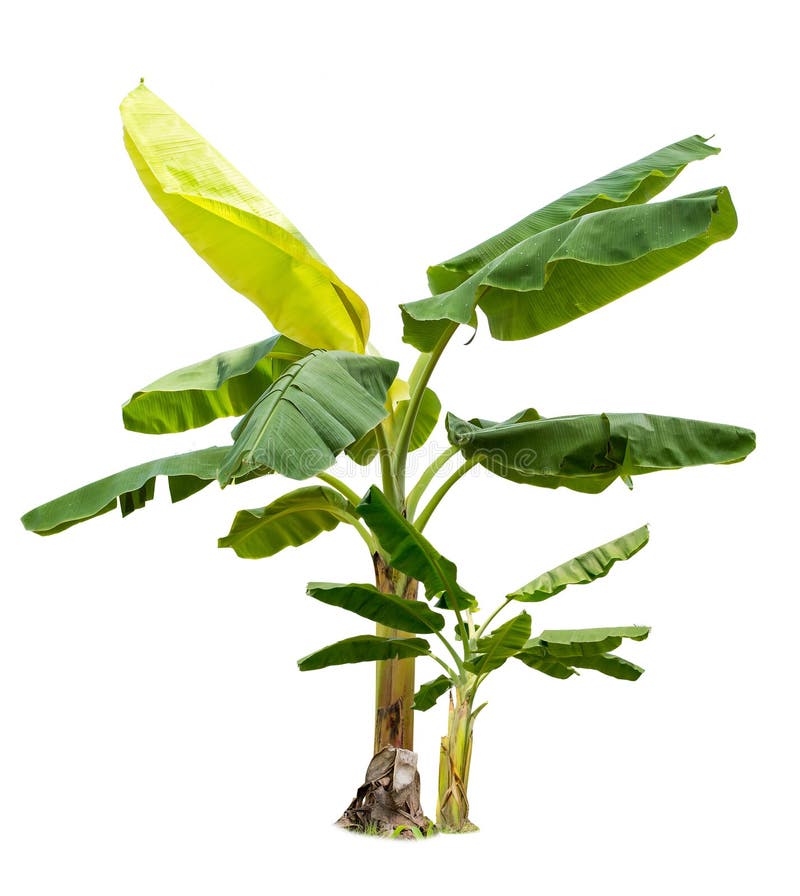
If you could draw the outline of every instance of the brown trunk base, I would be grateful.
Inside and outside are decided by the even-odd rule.
[[[420,803],[420,778],[417,769],[417,755],[413,751],[387,746],[374,756],[368,767],[364,783],[359,787],[355,798],[336,824],[348,830],[377,835],[394,835],[409,839],[415,836],[413,828],[417,829],[425,836],[433,833],[434,827],[431,821],[424,816]]]

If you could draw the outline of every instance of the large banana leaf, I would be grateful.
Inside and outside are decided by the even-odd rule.
[[[576,630],[550,630],[527,642],[514,656],[528,666],[558,679],[565,679],[576,673],[577,668],[591,669],[616,678],[626,680],[637,680],[643,672],[641,667],[608,652],[620,646],[624,638],[640,641],[648,636],[650,629],[644,626]]]
[[[431,351],[443,335],[457,324],[473,322],[477,306],[487,315],[491,334],[499,340],[517,340],[532,337],[558,327],[599,308],[691,260],[714,243],[729,238],[736,230],[737,218],[728,190],[721,187],[663,202],[608,209],[572,219],[526,239],[504,252],[454,289],[426,299],[402,305],[405,340],[422,351]]]
[[[204,488],[217,478],[219,466],[229,449],[225,447],[211,447],[155,460],[124,470],[75,490],[28,512],[21,518],[25,528],[41,535],[55,534],[81,522],[101,515],[114,509],[118,502],[123,517],[144,506],[154,495],[156,477],[167,476],[172,503],[183,500]],[[250,471],[249,479],[270,471],[264,469]]]
[[[287,369],[263,395],[233,431],[234,444],[220,469],[219,480],[223,486],[252,467],[267,466],[293,479],[309,478],[333,464],[337,454],[374,428],[387,414],[384,404],[387,392],[397,372],[398,363],[383,358],[340,352],[314,351]]]
[[[153,434],[174,433],[205,425],[216,418],[243,415],[267,388],[293,363],[309,353],[307,348],[281,335],[277,334],[261,342],[224,352],[213,357],[170,373],[133,394],[122,408],[124,426],[129,430]]]
[[[527,641],[517,655],[523,662],[526,656],[545,657],[568,661],[572,658],[585,658],[607,653],[620,646],[624,638],[641,641],[648,637],[650,630],[649,626],[625,626],[621,627],[561,630],[545,630],[538,637]]]
[[[228,284],[258,306],[281,333],[309,347],[363,352],[369,336],[369,313],[361,298],[335,275],[289,220],[224,158],[166,104],[141,84],[124,99],[121,105],[125,145],[142,182],[157,205],[188,243]]]
[[[299,660],[298,665],[301,671],[318,670],[329,666],[399,658],[403,659],[429,654],[430,644],[422,638],[383,638],[371,635],[365,635],[349,638],[328,646]]]
[[[452,606],[454,602],[459,608],[476,606],[475,597],[463,590],[457,582],[457,568],[451,561],[441,555],[420,532],[393,507],[379,489],[373,484],[357,509],[377,537],[383,549],[389,553],[390,565],[423,582],[427,599],[444,594],[447,605]]]
[[[649,538],[648,526],[644,526],[636,530],[578,556],[539,576],[521,588],[507,595],[508,598],[524,602],[539,602],[554,596],[573,584],[586,584],[607,575],[613,565],[617,562],[629,559],[639,552],[648,542]]]
[[[529,409],[501,423],[478,419],[467,422],[448,413],[446,422],[450,441],[468,458],[477,457],[482,465],[501,477],[517,482],[552,488],[563,486],[579,492],[600,493],[620,476],[629,484],[631,476],[704,464],[728,464],[743,460],[756,447],[753,431],[737,426],[646,414],[604,414],[549,418],[541,418],[536,411]]]
[[[363,617],[397,630],[416,633],[433,633],[439,631],[444,627],[445,621],[443,616],[431,610],[426,604],[413,600],[407,600],[393,595],[380,592],[372,584],[352,584],[344,585],[328,583],[310,583],[307,588],[307,593],[321,602],[346,609]]]
[[[524,611],[500,626],[489,635],[478,640],[477,647],[479,654],[465,663],[465,668],[477,675],[485,674],[500,667],[511,657],[516,655],[524,646],[530,637],[531,625],[531,617]]]
[[[421,685],[415,695],[412,708],[421,711],[426,711],[434,706],[440,696],[448,691],[453,685],[450,679],[445,675],[441,675],[434,679]]]
[[[324,531],[331,531],[341,522],[352,523],[358,521],[351,504],[339,493],[323,486],[308,486],[284,495],[265,507],[237,512],[228,535],[218,539],[218,547],[231,547],[240,558],[257,559],[272,556],[287,547],[305,544]]]
[[[580,216],[605,209],[644,203],[670,185],[688,163],[719,153],[719,149],[708,145],[706,139],[696,135],[672,144],[563,195],[555,201],[522,219],[509,228],[456,257],[427,269],[429,284],[434,294],[451,290],[510,248],[531,236]]]

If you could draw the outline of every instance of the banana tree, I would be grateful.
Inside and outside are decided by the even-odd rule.
[[[445,674],[456,695],[452,717],[474,719],[473,694],[495,660],[482,660],[508,637],[475,625],[476,599],[457,584],[455,566],[431,547],[421,533],[451,487],[478,464],[499,477],[531,485],[598,494],[618,478],[630,486],[634,475],[703,464],[741,461],[754,447],[753,433],[740,427],[643,414],[611,414],[545,417],[530,408],[503,422],[446,415],[449,445],[412,484],[407,474],[407,455],[425,445],[438,421],[442,405],[428,384],[445,350],[460,325],[477,326],[479,308],[497,340],[533,338],[588,313],[682,265],[736,230],[736,213],[724,186],[656,203],[648,201],[670,185],[688,163],[719,152],[698,136],[681,140],[571,192],[467,252],[428,269],[431,296],[402,305],[403,339],[419,352],[407,377],[369,343],[370,316],[364,301],[338,277],[290,221],[173,110],[141,84],[121,104],[124,144],[143,185],[169,221],[218,276],[261,309],[276,333],[173,372],[134,392],[122,408],[125,428],[148,434],[179,433],[225,417],[239,417],[229,444],[153,460],[101,479],[30,511],[21,518],[27,529],[48,536],[119,507],[124,517],[153,499],[156,478],[166,477],[173,502],[184,500],[213,482],[223,487],[274,473],[296,481],[312,481],[265,506],[239,511],[219,544],[246,559],[266,558],[347,523],[369,550],[375,585],[313,586],[316,599],[353,609],[376,623],[376,631],[301,661],[304,669],[350,660],[377,663],[373,763],[346,819],[362,827],[387,825],[384,810],[424,828],[413,749],[414,706],[421,709],[445,683],[415,688],[415,658],[431,653],[420,633],[441,635],[443,615],[417,600],[420,581],[428,599],[455,616],[461,653],[448,641]],[[449,797],[439,796],[443,826],[464,828],[468,754],[450,747]],[[328,470],[343,452],[360,465],[375,465],[378,482],[364,497]],[[535,669],[586,667],[554,660],[551,645],[562,643],[542,633],[536,642],[521,641],[516,654]],[[463,462],[423,501],[447,463],[458,454]],[[464,721],[447,735],[449,745],[469,741]],[[605,659],[594,665],[618,669]]]

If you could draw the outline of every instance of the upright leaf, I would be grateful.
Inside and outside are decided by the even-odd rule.
[[[430,649],[429,643],[421,638],[385,638],[369,635],[363,635],[346,639],[321,649],[299,660],[298,665],[301,671],[316,670],[339,664],[348,664],[381,660],[410,658],[427,654]]]
[[[142,182],[157,205],[188,243],[228,284],[258,306],[278,331],[308,347],[363,352],[369,336],[369,314],[361,298],[335,275],[290,221],[225,159],[167,105],[141,84],[124,99],[121,105],[125,145]]]
[[[524,602],[540,602],[558,594],[570,585],[579,584],[586,584],[607,575],[613,565],[617,562],[629,559],[639,552],[648,542],[649,538],[648,526],[644,526],[636,530],[578,556],[539,576],[521,588],[507,595],[508,598]]]
[[[169,373],[134,393],[122,408],[124,425],[129,430],[152,434],[175,433],[205,425],[215,419],[244,414],[268,387],[293,363],[308,354],[308,348],[277,334],[260,342],[221,353],[211,358]]]
[[[501,254],[449,292],[402,305],[405,341],[422,351],[431,351],[448,328],[472,322],[478,306],[488,318],[491,335],[500,340],[517,340],[533,337],[568,323],[652,281],[697,256],[714,243],[728,238],[736,231],[737,217],[728,191],[723,187],[659,203],[608,209],[587,214],[534,234]]]
[[[222,486],[253,466],[268,466],[292,479],[308,478],[332,465],[338,453],[375,427],[387,414],[384,404],[387,391],[397,373],[398,363],[381,358],[340,352],[314,351],[287,369],[261,397],[233,431],[234,444],[220,469],[219,480]]]
[[[577,217],[605,209],[644,203],[670,185],[689,163],[719,153],[719,149],[708,145],[706,138],[695,135],[670,145],[567,193],[558,199],[519,221],[507,229],[454,258],[428,269],[428,281],[434,294],[451,290],[503,253],[529,237]]]
[[[531,626],[531,617],[524,611],[505,623],[492,632],[489,636],[479,639],[477,643],[478,655],[466,662],[464,667],[476,675],[483,675],[498,668],[504,664],[508,658],[516,655],[524,646],[530,636]]]
[[[333,530],[340,522],[353,523],[358,521],[351,504],[339,493],[323,486],[309,486],[288,493],[265,507],[237,512],[228,535],[218,539],[218,547],[231,547],[240,558],[255,559],[271,556],[290,546],[298,546],[309,542],[322,532]]]
[[[372,486],[357,509],[377,537],[382,547],[388,552],[391,565],[424,583],[428,599],[443,593],[460,608],[475,606],[475,598],[460,587],[457,581],[457,570],[455,565],[436,551],[427,539],[394,508],[376,486]]]
[[[306,591],[310,596],[326,604],[343,608],[363,617],[397,630],[416,633],[433,633],[441,630],[445,623],[444,617],[430,609],[427,605],[414,600],[407,600],[397,596],[380,592],[372,584],[354,584],[342,585],[330,583],[310,583]]]
[[[156,477],[167,476],[172,503],[183,500],[199,491],[216,479],[219,466],[229,450],[225,447],[211,447],[178,455],[153,460],[119,472],[89,484],[31,510],[22,517],[24,527],[41,535],[51,535],[62,531],[76,524],[101,515],[114,509],[118,502],[123,517],[144,506],[154,495]],[[269,471],[252,470],[249,479]]]
[[[482,465],[497,475],[512,481],[551,488],[563,486],[584,493],[600,493],[619,477],[627,480],[634,475],[706,464],[728,464],[743,460],[756,447],[753,431],[737,426],[646,414],[606,414],[543,418],[531,409],[501,423],[477,419],[467,422],[448,413],[447,426],[449,440],[468,458],[476,457]]]

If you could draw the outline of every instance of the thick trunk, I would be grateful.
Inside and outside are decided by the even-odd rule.
[[[376,662],[376,703],[374,745],[374,755],[368,767],[364,782],[358,789],[356,796],[337,824],[347,829],[366,833],[391,834],[401,828],[400,836],[411,837],[415,828],[427,835],[433,828],[432,822],[424,816],[420,804],[417,756],[413,751],[414,659],[399,660]],[[417,600],[418,583],[386,564],[379,553],[373,556],[377,589],[383,593],[394,594],[409,600]],[[376,633],[382,637],[413,637],[407,633],[378,624]]]
[[[376,662],[376,703],[374,753],[378,754],[384,747],[389,746],[413,751],[413,723],[414,719],[412,707],[415,690],[415,665],[413,659],[395,659]],[[393,594],[409,600],[417,600],[418,582],[386,565],[381,555],[376,553],[373,558],[377,589],[383,593]],[[410,634],[378,624],[377,635],[381,637],[412,637]]]
[[[437,826],[443,833],[459,833],[478,830],[468,819],[469,807],[467,791],[472,750],[472,696],[457,693],[455,704],[451,692],[447,736],[441,738],[437,810]]]

